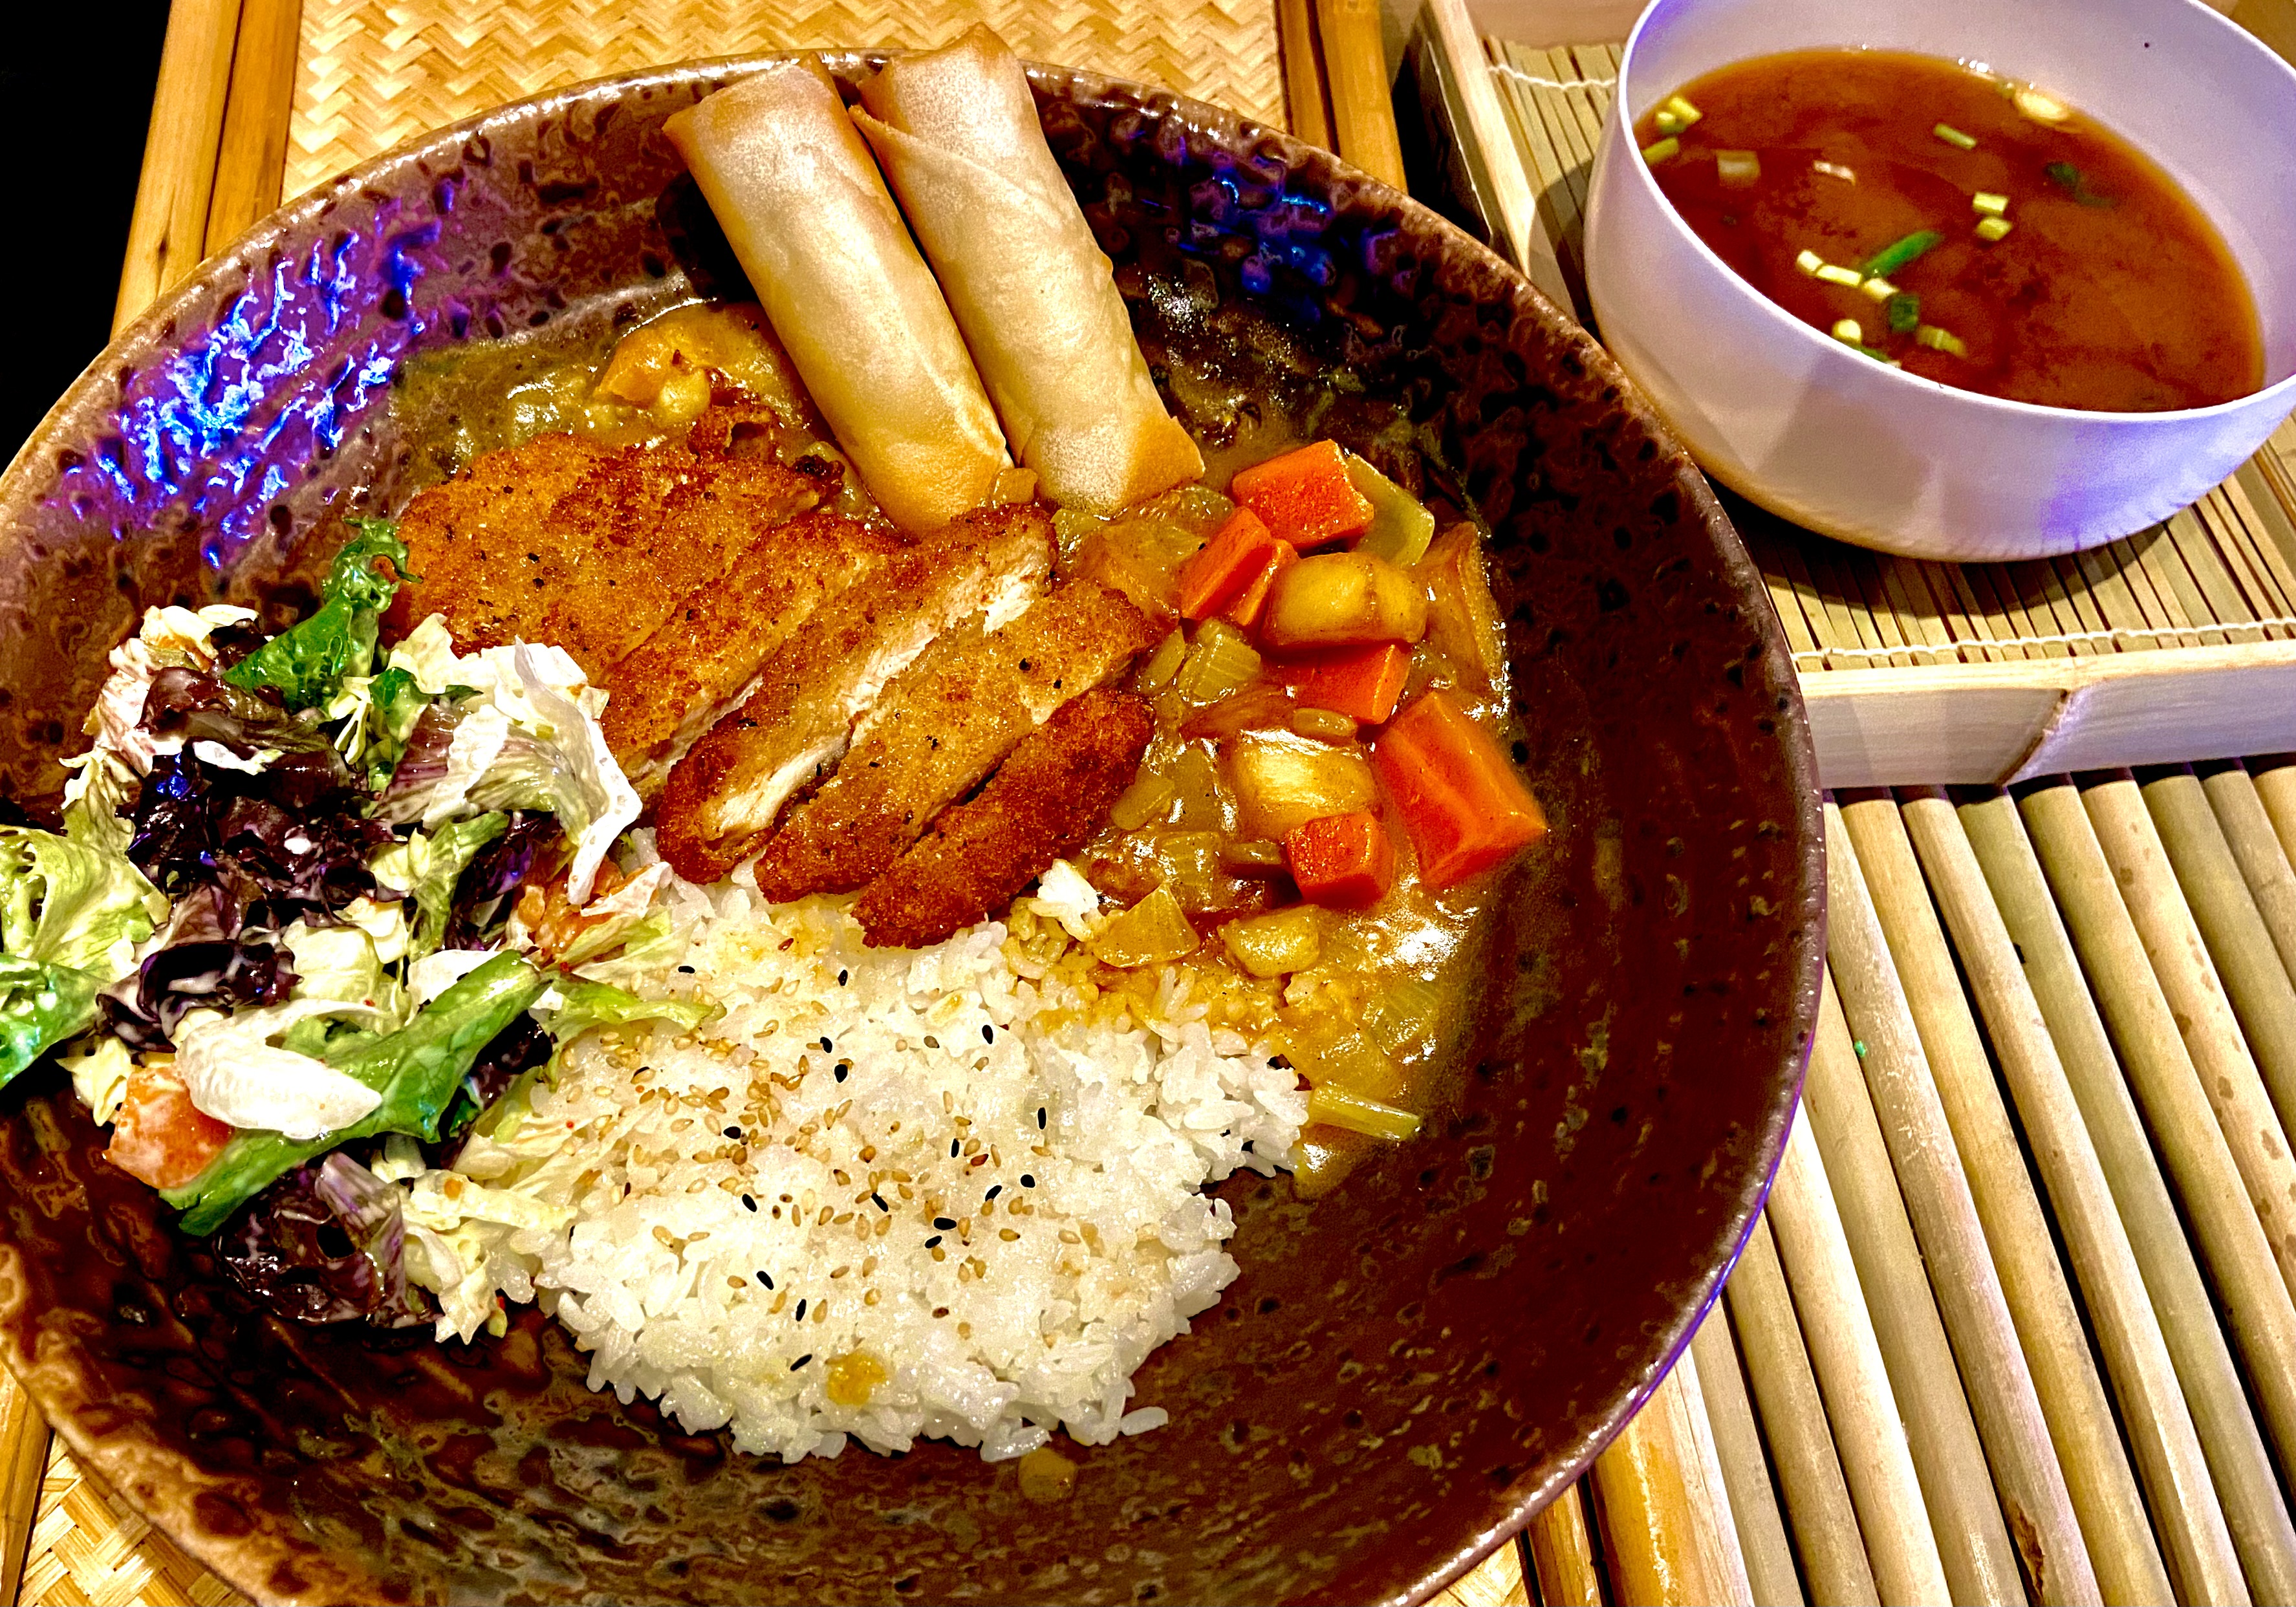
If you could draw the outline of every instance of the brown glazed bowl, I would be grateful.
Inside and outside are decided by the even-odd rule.
[[[1034,69],[1046,129],[1126,285],[1151,359],[1256,307],[1289,334],[1251,360],[1352,372],[1367,397],[1406,400],[1423,447],[1489,521],[1527,765],[1554,830],[1505,886],[1471,1031],[1425,1131],[1313,1203],[1248,1174],[1228,1183],[1242,1279],[1139,1373],[1135,1404],[1168,1407],[1169,1426],[1083,1454],[1073,1493],[1046,1505],[1024,1497],[1014,1470],[944,1444],[783,1467],[585,1388],[586,1358],[530,1309],[497,1342],[386,1347],[359,1334],[290,1326],[250,1308],[149,1193],[102,1161],[100,1136],[53,1068],[36,1068],[0,1098],[0,1349],[80,1461],[233,1584],[259,1598],[315,1602],[832,1601],[1144,1603],[1409,1601],[1454,1578],[1581,1470],[1658,1379],[1718,1288],[1761,1200],[1796,1090],[1818,994],[1822,840],[1813,762],[1788,657],[1754,572],[1705,483],[1598,347],[1481,247],[1393,192],[1282,135],[1154,89]],[[0,791],[37,815],[53,805],[109,650],[148,604],[237,597],[289,618],[348,510],[394,510],[423,469],[387,406],[402,360],[459,342],[594,337],[724,272],[660,122],[750,68],[717,61],[594,83],[498,111],[399,149],[274,215],[133,326],[56,406],[0,483]],[[880,57],[832,59],[848,81]]]

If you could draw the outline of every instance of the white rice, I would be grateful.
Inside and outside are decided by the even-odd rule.
[[[1240,1167],[1283,1164],[1306,1114],[1304,1095],[1236,1033],[1209,1030],[1177,972],[1139,981],[1128,1000],[1092,988],[1081,955],[1052,919],[985,924],[926,951],[870,950],[840,904],[820,899],[773,907],[740,886],[703,891],[676,883],[677,933],[612,977],[623,987],[714,1000],[726,1013],[691,1037],[660,1027],[590,1036],[568,1052],[561,1080],[513,1129],[467,1144],[454,1173],[414,1177],[408,1204],[411,1271],[442,1295],[441,1336],[500,1323],[496,1300],[539,1300],[592,1355],[591,1386],[654,1397],[690,1431],[730,1427],[738,1447],[788,1459],[838,1453],[849,1437],[885,1453],[939,1436],[1002,1460],[1035,1449],[1057,1426],[1086,1445],[1160,1425],[1162,1408],[1128,1409],[1133,1370],[1236,1277],[1228,1209],[1202,1190]]]

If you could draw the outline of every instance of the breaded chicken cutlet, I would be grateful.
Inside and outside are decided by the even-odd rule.
[[[891,682],[856,728],[851,746],[835,771],[815,794],[794,808],[758,856],[754,872],[760,892],[775,900],[859,889],[889,868],[941,810],[966,795],[1063,704],[1105,684],[1156,639],[1155,627],[1122,594],[1090,580],[1062,584],[1001,628],[986,619],[953,627]]]
[[[1024,505],[979,510],[886,559],[866,585],[849,588],[769,655],[758,673],[756,689],[741,709],[721,719],[672,770],[655,808],[659,849],[680,874],[698,882],[712,881],[733,869],[767,836],[790,798],[838,764],[882,690],[953,626],[975,616],[1009,619],[1046,587],[1052,570],[1053,529],[1043,509]]]
[[[942,811],[925,833],[860,894],[853,911],[872,947],[918,947],[939,942],[1007,905],[1062,857],[1079,849],[1099,829],[1115,801],[1133,782],[1155,725],[1150,705],[1136,695],[1103,686],[1077,698],[1022,739],[975,797]]]

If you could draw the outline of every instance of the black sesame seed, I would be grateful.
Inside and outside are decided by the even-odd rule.
[[[846,1064],[840,1063],[833,1069],[833,1077],[837,1082],[841,1083],[846,1080],[850,1068]]]
[[[1045,1107],[1039,1107],[1037,1115],[1037,1124],[1041,1131],[1046,1127],[1046,1112]]]
[[[755,1201],[750,1195],[744,1193],[742,1197],[742,1203],[745,1209],[752,1212],[756,1211],[758,1208]]]
[[[872,1192],[871,1198],[873,1201],[881,1210],[890,1214],[890,1207],[878,1193]]]
[[[681,964],[676,969],[680,974],[695,975],[695,968],[689,964]]]
[[[832,1039],[825,1036],[819,1039],[820,1047],[824,1054],[834,1052]]]
[[[1248,1140],[1243,1142],[1241,1147],[1243,1152],[1254,1152],[1252,1141]]]
[[[1025,1188],[1033,1189],[1037,1185],[1032,1174],[1022,1174],[1021,1180],[1021,1185]]]
[[[956,1158],[960,1152],[960,1140],[952,1138],[949,1153],[951,1158]]]
[[[938,1217],[933,1219],[933,1226],[937,1228],[944,1231],[952,1230],[957,1226],[954,1219],[944,1217]]]
[[[927,1240],[924,1247],[929,1250],[938,1247],[942,1242],[941,1235],[937,1234]]]
[[[981,1028],[982,1036],[986,1043],[994,1044],[994,1029],[992,1024],[984,1023]]]
[[[790,1370],[794,1372],[806,1366],[813,1358],[812,1353],[808,1353],[791,1364]]]
[[[795,1312],[795,1320],[800,1322],[804,1321],[809,1300],[801,1297]]]
[[[758,1279],[764,1286],[769,1290],[773,1287],[772,1282],[767,1273],[759,1268],[755,1275]]]
[[[847,970],[840,969],[838,977],[838,982],[840,987],[848,985],[849,973]]]
[[[733,1139],[739,1139],[742,1136],[742,1129],[737,1126],[730,1126],[723,1129],[723,1136]]]
[[[1002,1187],[1001,1184],[991,1186],[987,1192],[984,1201],[993,1201],[1001,1192]]]

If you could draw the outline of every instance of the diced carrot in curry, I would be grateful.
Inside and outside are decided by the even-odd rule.
[[[1303,447],[1236,472],[1230,482],[1229,496],[1259,515],[1274,533],[1296,547],[1310,547],[1360,536],[1371,524],[1376,510],[1354,485],[1340,447],[1328,439]]]

